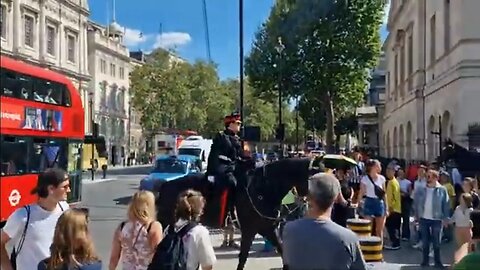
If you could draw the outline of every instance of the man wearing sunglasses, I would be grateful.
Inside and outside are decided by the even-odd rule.
[[[56,168],[50,168],[39,174],[36,188],[31,191],[32,195],[37,195],[38,199],[36,203],[19,208],[10,216],[1,232],[0,251],[1,270],[24,269],[37,269],[39,262],[50,256],[50,247],[52,243],[55,227],[58,219],[63,212],[69,208],[69,206],[66,201],[70,188],[68,175],[64,170]],[[9,255],[6,250],[5,245],[12,239],[14,239],[14,251]]]

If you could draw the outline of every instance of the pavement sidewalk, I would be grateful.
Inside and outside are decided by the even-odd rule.
[[[108,172],[108,171],[112,171],[124,169],[144,168],[145,168],[154,166],[151,164],[140,164],[138,165],[134,165],[128,166],[118,165],[112,166],[114,165],[108,165],[107,174]],[[100,169],[99,171],[101,171]]]

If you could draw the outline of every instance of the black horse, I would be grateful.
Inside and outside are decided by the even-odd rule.
[[[470,151],[456,143],[450,140],[447,140],[440,156],[439,159],[440,162],[446,162],[450,160],[454,160],[457,166],[460,173],[465,177],[474,177],[480,173],[480,153]]]
[[[305,196],[308,191],[308,180],[310,176],[323,170],[319,165],[319,160],[304,158],[293,158],[277,161],[256,169],[245,171],[245,166],[238,166],[235,174],[239,183],[236,193],[235,200],[236,210],[241,230],[241,245],[237,270],[244,269],[254,237],[258,232],[275,246],[278,252],[282,255],[282,246],[275,232],[276,227],[282,218],[278,215],[281,205],[281,201],[290,190],[295,186],[300,196]],[[157,202],[158,220],[165,226],[174,222],[174,211],[177,196],[184,190],[193,189],[202,192],[207,202],[202,220],[203,225],[214,228],[222,228],[225,219],[226,193],[223,189],[219,192],[214,185],[207,181],[205,175],[197,174],[163,184],[159,189]]]

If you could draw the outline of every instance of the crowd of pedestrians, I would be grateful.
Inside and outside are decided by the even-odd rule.
[[[102,262],[96,252],[89,230],[89,212],[87,208],[70,208],[66,201],[70,189],[68,173],[60,169],[52,168],[39,174],[37,186],[31,193],[39,196],[37,202],[18,209],[10,216],[1,232],[0,252],[1,270],[7,270],[102,270]],[[111,254],[108,269],[112,270],[120,268],[126,270],[147,270],[162,269],[159,265],[174,264],[182,264],[185,270],[212,269],[216,259],[208,230],[199,223],[206,202],[199,192],[188,190],[179,196],[176,211],[176,222],[174,226],[163,229],[160,223],[156,221],[155,198],[150,191],[139,191],[133,195],[124,221],[119,224],[113,235]],[[7,250],[8,242],[14,242],[12,251]]]
[[[336,169],[335,174],[341,187],[341,191],[333,206],[332,220],[339,225],[345,227],[347,219],[356,217],[351,211],[345,211],[344,207],[357,207],[358,213],[361,218],[370,220],[373,225],[372,234],[384,240],[384,250],[397,250],[402,247],[401,242],[411,242],[413,247],[422,249],[422,257],[421,266],[428,266],[432,256],[434,265],[439,268],[444,268],[441,253],[441,247],[444,242],[449,242],[455,239],[457,249],[454,258],[454,264],[459,264],[473,244],[472,232],[474,208],[479,210],[479,200],[477,180],[469,177],[463,178],[453,162],[448,162],[446,168],[439,168],[423,163],[403,168],[396,162],[389,163],[383,176],[381,163],[374,159],[366,159],[363,163],[361,154],[353,153],[358,165],[352,168]],[[344,179],[348,179],[349,186],[345,186]]]
[[[333,173],[320,173],[310,178],[305,217],[288,222],[283,229],[284,261],[289,269],[359,269],[368,269],[361,251],[358,237],[347,226],[347,220],[356,216],[352,209],[357,209],[361,218],[368,219],[373,223],[372,234],[385,241],[384,249],[400,250],[402,239],[422,249],[421,266],[429,266],[431,256],[435,267],[443,268],[441,253],[442,242],[455,240],[457,249],[454,258],[455,267],[479,262],[479,256],[470,252],[478,233],[474,233],[473,216],[480,203],[477,180],[472,178],[453,181],[451,175],[458,177],[459,172],[454,170],[447,171],[422,164],[417,167],[415,175],[395,163],[390,163],[382,176],[382,164],[376,159],[361,160],[360,155],[354,155],[358,165],[353,168],[339,168]],[[48,169],[39,175],[37,185],[31,193],[38,195],[38,202],[18,209],[10,216],[1,232],[0,254],[1,269],[78,270],[102,270],[102,262],[96,252],[89,230],[89,210],[84,208],[70,208],[66,201],[70,189],[68,173],[60,169]],[[155,197],[149,191],[139,191],[133,195],[128,207],[125,220],[119,224],[113,233],[112,247],[108,269],[143,270],[160,269],[159,264],[172,263],[183,264],[187,270],[213,269],[216,259],[208,230],[199,223],[205,204],[202,194],[193,190],[187,190],[179,196],[175,212],[176,222],[165,228],[156,220]],[[295,202],[295,190],[284,199],[283,205],[287,207]],[[13,241],[13,248],[10,253],[5,246]],[[173,248],[180,243],[182,248]],[[471,269],[466,267],[453,269]]]

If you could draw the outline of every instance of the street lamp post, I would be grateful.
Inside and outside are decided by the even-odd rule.
[[[244,117],[244,43],[244,37],[243,22],[244,18],[243,13],[243,6],[244,8],[243,0],[239,0],[239,56],[239,77],[240,83],[239,81],[240,93],[240,116],[242,121],[244,125],[241,129],[241,139],[242,149],[244,149],[244,140],[245,131],[244,126],[245,128]]]
[[[296,148],[295,148],[297,155],[299,152],[299,98],[297,95],[296,102]]]
[[[279,75],[278,76],[278,131],[280,134],[280,139],[279,137],[280,145],[280,158],[283,158],[284,154],[284,130],[282,120],[282,82],[281,65],[280,61],[282,60],[283,52],[285,48],[285,47],[282,42],[282,38],[278,36],[278,43],[276,47],[275,48],[278,54],[278,61],[277,66]]]
[[[128,136],[128,144],[127,161],[127,166],[128,166],[132,165],[130,163],[132,162],[130,158],[131,148],[131,119],[132,121],[131,101],[129,101],[128,104],[128,126],[127,124],[128,130],[127,132]]]
[[[94,130],[94,119],[93,112],[94,114],[93,101],[93,97],[94,93],[93,92],[89,92],[89,104],[90,124],[90,129],[92,137],[95,137]],[[94,161],[95,156],[94,155],[95,148],[95,144],[92,144],[91,147],[91,179],[93,182],[95,178]]]

